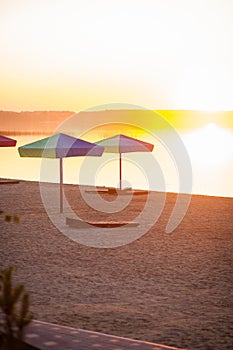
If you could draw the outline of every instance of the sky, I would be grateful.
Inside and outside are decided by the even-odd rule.
[[[233,111],[233,92],[233,0],[70,0],[0,0],[0,110],[69,110],[77,112],[95,106],[114,103],[134,104],[151,109],[174,109],[212,111]]]

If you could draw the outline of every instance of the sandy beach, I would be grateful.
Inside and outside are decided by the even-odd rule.
[[[176,198],[176,194],[167,194],[165,207],[158,221],[145,235],[128,245],[112,249],[101,249],[85,246],[71,240],[61,233],[49,219],[41,200],[38,182],[21,181],[17,184],[1,185],[0,208],[5,214],[9,213],[20,216],[20,223],[8,223],[4,221],[4,215],[0,215],[0,263],[2,268],[13,265],[18,267],[15,277],[16,282],[24,283],[31,299],[31,308],[35,319],[75,327],[190,349],[233,349],[233,285],[232,281],[233,263],[233,198],[213,197],[194,195],[187,213],[182,222],[171,235],[163,233]],[[65,185],[66,196],[72,207],[84,219],[105,219],[105,216],[92,210],[82,201],[78,186]],[[145,200],[144,196],[135,196],[127,212],[113,216],[114,220],[121,218],[133,220],[135,214],[142,210]]]

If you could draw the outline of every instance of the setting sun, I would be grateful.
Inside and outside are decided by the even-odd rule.
[[[227,161],[233,160],[233,141],[232,134],[226,129],[222,128],[218,126],[214,123],[209,123],[202,128],[192,132],[188,134],[185,138],[185,143],[193,160],[193,161],[197,161],[203,164],[209,165],[218,164],[220,165]]]
[[[209,112],[215,112],[227,110],[232,110],[232,96],[231,92],[233,87],[233,80],[231,74],[230,76],[228,70],[225,65],[220,66],[205,60],[202,60],[199,64],[192,62],[193,57],[187,62],[181,73],[177,88],[174,94],[174,103],[177,105],[183,105],[185,109],[194,109]],[[199,53],[196,53],[196,59],[198,59]]]

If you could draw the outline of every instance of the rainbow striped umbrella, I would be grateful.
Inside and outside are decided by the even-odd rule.
[[[21,157],[28,157],[51,158],[56,158],[60,159],[60,212],[63,213],[63,165],[62,160],[67,157],[86,156],[102,156],[104,148],[98,145],[64,134],[60,133],[37,141],[20,147],[19,146],[18,151]]]

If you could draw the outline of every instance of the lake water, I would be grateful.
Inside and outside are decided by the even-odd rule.
[[[206,138],[205,129],[203,135],[199,129],[198,131],[184,132],[180,134],[182,140],[186,148],[192,167],[192,188],[190,188],[190,193],[198,194],[233,197],[233,133],[229,131],[225,130],[223,135],[218,139]],[[179,180],[180,172],[185,171],[186,163],[182,165],[184,169],[178,169],[172,149],[168,150],[166,146],[158,140],[153,140],[155,147],[152,154],[142,153],[123,154],[123,177],[125,186],[130,186],[134,188],[147,189],[171,192],[179,192]],[[17,147],[0,148],[1,165],[0,172],[0,177],[5,178],[57,182],[59,181],[59,160],[55,159],[45,160],[33,158],[21,158],[18,153],[18,147],[48,136],[44,135],[14,135],[9,137],[17,139]],[[118,155],[114,154],[103,154],[101,158],[91,157],[77,157],[64,159],[63,169],[64,173],[64,183],[113,186],[117,186],[119,181],[119,162]],[[148,142],[152,141],[148,136]]]

